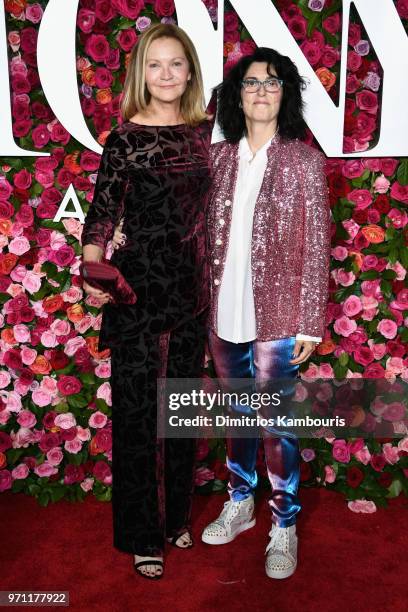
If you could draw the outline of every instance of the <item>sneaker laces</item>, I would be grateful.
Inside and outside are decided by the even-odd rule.
[[[225,502],[224,501],[224,505],[223,509],[217,519],[214,520],[213,523],[223,527],[225,526],[225,522],[233,507],[232,504],[235,503],[230,500]]]
[[[273,548],[278,551],[285,552],[287,551],[288,534],[288,530],[283,528],[279,528],[275,527],[270,530],[269,535],[271,539],[266,549],[265,554],[267,554],[271,548]]]

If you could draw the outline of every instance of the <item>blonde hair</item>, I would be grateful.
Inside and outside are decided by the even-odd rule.
[[[128,120],[139,111],[145,110],[150,102],[151,96],[146,85],[146,59],[149,48],[153,41],[162,38],[172,38],[178,40],[183,47],[190,68],[191,78],[181,98],[180,108],[183,118],[187,125],[193,126],[198,124],[207,118],[205,110],[204,90],[201,69],[197,53],[193,43],[184,30],[173,24],[163,24],[159,23],[152,26],[144,32],[131,52],[125,80],[121,105],[121,112],[124,120]]]

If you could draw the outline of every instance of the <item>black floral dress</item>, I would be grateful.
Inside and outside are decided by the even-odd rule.
[[[113,130],[106,142],[99,169],[94,198],[86,217],[82,235],[82,245],[93,244],[104,249],[121,217],[124,217],[123,231],[127,237],[126,244],[114,252],[111,261],[122,273],[138,295],[135,305],[104,304],[98,349],[111,348],[112,423],[113,445],[112,460],[113,482],[112,504],[113,510],[114,545],[121,550],[141,555],[154,555],[162,553],[165,535],[174,536],[189,528],[195,445],[191,439],[157,439],[157,377],[199,377],[204,354],[206,310],[209,302],[208,269],[205,226],[206,204],[210,181],[208,154],[213,124],[208,120],[193,128],[185,125],[167,126],[145,126],[128,122]]]

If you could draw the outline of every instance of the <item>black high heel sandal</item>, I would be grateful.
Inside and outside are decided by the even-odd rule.
[[[180,534],[176,534],[174,537],[170,538],[166,538],[166,539],[169,543],[177,548],[182,549],[188,549],[192,548],[194,544],[192,536],[190,532],[186,530],[186,532]],[[182,544],[181,546],[176,543],[179,538],[186,534],[187,532],[189,536],[191,541],[189,544],[184,546]]]
[[[158,559],[150,559],[152,560],[147,560],[138,562],[133,564],[134,566],[135,571],[144,578],[156,580],[162,578],[164,571],[164,565],[162,560]],[[139,568],[148,565],[157,565],[162,567],[162,571],[161,574],[159,574],[149,575],[139,570]]]

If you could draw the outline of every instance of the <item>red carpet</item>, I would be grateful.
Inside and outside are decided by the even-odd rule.
[[[123,612],[171,612],[244,611],[323,612],[360,610],[401,612],[407,610],[408,592],[408,542],[407,499],[400,497],[391,501],[390,506],[371,515],[353,514],[339,494],[317,489],[301,489],[302,511],[298,521],[299,549],[298,569],[290,579],[278,581],[267,578],[263,568],[263,556],[270,524],[269,512],[264,499],[258,501],[256,526],[229,545],[213,547],[201,543],[199,535],[204,525],[217,515],[225,496],[195,497],[193,522],[196,545],[192,550],[182,551],[169,547],[166,560],[165,577],[160,581],[149,581],[137,576],[131,565],[132,557],[113,548],[111,544],[111,506],[89,497],[84,504],[63,502],[42,509],[32,498],[7,492],[0,495],[0,590],[69,590],[72,611]]]

